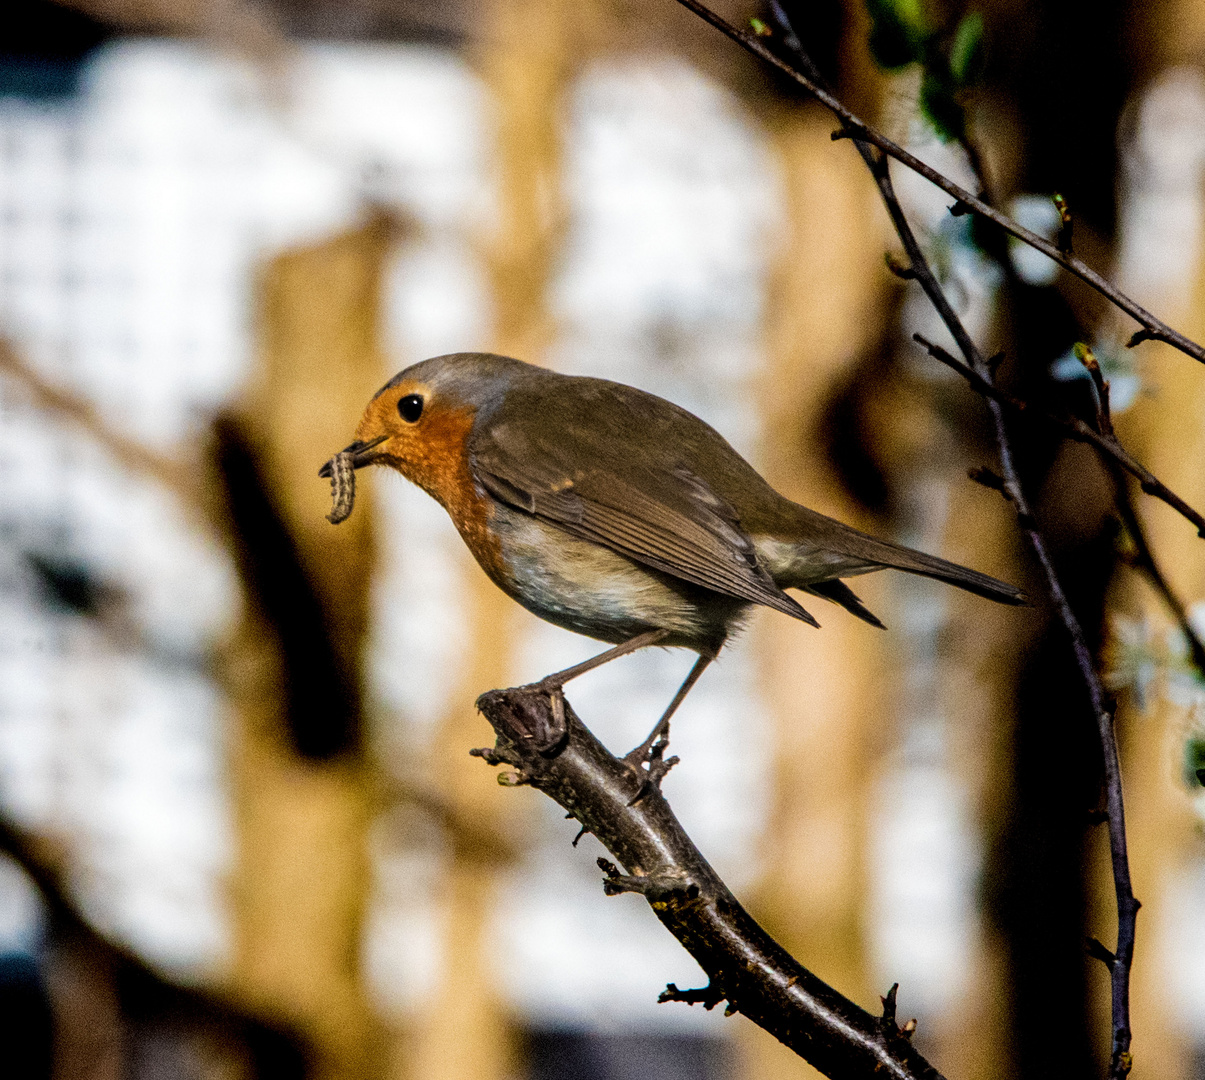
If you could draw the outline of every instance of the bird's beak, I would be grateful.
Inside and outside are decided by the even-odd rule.
[[[375,447],[386,440],[387,436],[383,435],[368,442],[358,440],[346,447],[342,453],[351,455],[351,465],[356,469],[373,463],[380,455],[372,452]],[[332,460],[324,464],[320,470],[319,477],[330,478],[332,474]]]

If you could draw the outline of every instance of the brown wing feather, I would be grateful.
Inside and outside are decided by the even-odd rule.
[[[697,477],[681,469],[673,478],[646,472],[636,465],[608,469],[607,455],[591,455],[589,446],[574,446],[571,441],[581,428],[558,431],[556,440],[530,437],[511,424],[487,425],[474,435],[471,458],[474,475],[491,496],[544,519],[580,537],[609,548],[647,566],[723,594],[768,606],[816,626],[815,618],[778,587],[756,560],[753,544],[740,527],[735,513]],[[574,457],[580,462],[603,457],[603,463],[569,467]]]

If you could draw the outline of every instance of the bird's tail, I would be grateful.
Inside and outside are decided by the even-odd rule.
[[[985,574],[935,556],[873,537],[794,503],[791,531],[792,555],[781,562],[774,579],[783,588],[797,588],[833,600],[870,622],[878,623],[860,604],[852,592],[838,580],[884,568],[892,568],[936,579],[997,602],[1019,606],[1028,602],[1024,593],[1014,586]]]
[[[880,565],[943,581],[990,600],[1013,605],[1027,604],[1028,600],[1023,591],[1010,584],[953,562],[899,545],[865,536],[868,557]]]

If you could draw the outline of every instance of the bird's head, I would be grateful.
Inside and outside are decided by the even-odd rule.
[[[372,464],[389,465],[445,503],[449,496],[448,485],[465,460],[465,450],[476,416],[490,411],[501,400],[512,380],[531,368],[523,362],[490,354],[465,353],[437,357],[414,365],[397,374],[370,401],[357,428],[355,441],[344,449],[355,469]],[[320,471],[322,476],[330,476],[330,462]]]

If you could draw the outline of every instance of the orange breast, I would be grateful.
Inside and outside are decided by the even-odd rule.
[[[504,589],[509,586],[511,575],[502,555],[500,543],[491,527],[492,503],[488,496],[479,493],[469,467],[467,444],[473,421],[473,411],[469,409],[432,408],[424,419],[420,438],[416,438],[406,449],[406,460],[394,462],[398,470],[443,505],[469,549],[487,574]]]

